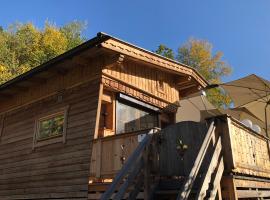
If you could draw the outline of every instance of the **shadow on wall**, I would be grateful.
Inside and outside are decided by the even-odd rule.
[[[222,112],[217,109],[203,96],[196,96],[190,98],[184,99],[179,101],[180,106],[177,111],[176,116],[176,122],[188,121],[201,122],[202,122],[207,118],[223,114]]]

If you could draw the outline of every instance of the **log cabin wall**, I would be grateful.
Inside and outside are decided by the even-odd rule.
[[[100,77],[101,73],[101,67],[104,60],[98,59],[92,59],[82,64],[80,62],[69,59],[71,60],[66,60],[54,66],[55,69],[48,70],[43,73],[41,73],[36,77],[30,77],[29,80],[20,83],[19,88],[24,88],[24,90],[15,90],[15,96],[13,88],[9,92],[13,92],[11,97],[5,98],[0,98],[0,113],[2,113],[15,108],[34,102],[43,98],[57,93],[80,84],[89,82],[93,79]],[[62,67],[62,71],[56,68],[58,67]],[[0,94],[1,97],[6,95],[4,94]],[[7,95],[10,95],[8,90]]]
[[[89,171],[93,137],[95,131],[98,102],[100,90],[101,75],[100,64],[92,62],[87,66],[75,66],[69,69],[67,73],[62,74],[56,73],[45,81],[34,85],[24,92],[18,92],[14,97],[9,100],[2,100],[0,104],[1,113],[0,120],[0,199],[78,199],[87,199],[88,191]],[[57,111],[62,108],[68,108],[67,113],[67,125],[65,137],[65,142],[59,142],[33,148],[33,139],[35,131],[35,122],[38,116]],[[73,64],[66,61],[64,64]]]
[[[130,60],[126,60],[121,66],[115,66],[108,68],[103,69],[103,74],[108,77],[112,79],[117,80],[123,83],[141,91],[144,93],[157,98],[158,99],[163,101],[163,102],[175,104],[179,99],[179,93],[176,87],[175,83],[175,79],[174,75],[158,70],[142,64],[138,62],[135,62]]]

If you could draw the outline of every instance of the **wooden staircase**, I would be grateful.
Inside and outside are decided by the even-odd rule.
[[[153,164],[158,160],[158,156],[153,156],[156,152],[154,152],[152,147],[158,144],[156,139],[153,139],[156,134],[152,135],[147,135],[128,159],[111,184],[106,187],[106,191],[101,191],[98,199],[107,200],[112,199],[116,200],[127,199],[147,199],[168,200],[175,199],[179,200],[194,199],[198,200],[207,199],[221,199],[221,195],[220,184],[222,175],[224,170],[224,166],[222,152],[221,137],[215,133],[216,128],[214,122],[212,122],[203,141],[193,165],[187,177],[172,177],[162,178],[157,169],[153,169]]]
[[[221,200],[220,186],[221,178],[224,170],[224,166],[223,159],[221,152],[222,148],[221,141],[221,137],[215,134],[215,128],[214,122],[212,122],[204,140],[190,173],[177,196],[177,200],[182,200],[189,199],[189,195],[194,185],[196,179],[199,173],[202,175],[196,195],[195,199],[204,199],[207,195],[207,199],[216,199],[217,192]],[[201,164],[204,162],[208,162],[203,169]],[[207,153],[209,158],[207,161],[206,157]],[[212,142],[212,146],[210,145]]]

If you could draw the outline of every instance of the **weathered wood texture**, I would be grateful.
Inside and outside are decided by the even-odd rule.
[[[41,74],[37,77],[29,78],[28,84],[32,84],[28,86],[24,86],[28,88],[26,91],[19,91],[10,98],[8,99],[2,99],[0,102],[0,113],[18,107],[25,105],[56,93],[83,83],[85,82],[89,82],[89,80],[95,78],[100,77],[101,72],[102,60],[93,59],[82,65],[70,59],[71,60],[66,60],[54,67],[62,66],[66,69],[66,73],[59,73],[55,71],[52,72],[47,70],[45,75]],[[25,82],[20,84],[26,84]]]
[[[138,99],[145,102],[149,104],[170,112],[176,112],[178,107],[178,104],[176,104],[164,101],[163,99],[158,98],[153,95],[150,95],[139,89],[134,87],[129,86],[126,84],[117,80],[114,80],[106,77],[102,77],[102,82],[107,89],[112,90],[123,93]]]
[[[91,178],[113,178],[123,166],[124,160],[127,160],[128,158],[137,147],[139,143],[138,140],[138,136],[146,131],[142,132],[130,133],[100,138],[93,141],[93,147],[91,160],[90,175]]]
[[[145,63],[150,64],[162,70],[162,71],[166,71],[175,73],[179,75],[189,75],[194,79],[196,80],[197,84],[203,86],[204,88],[207,84],[205,80],[196,71],[190,67],[185,66],[179,63],[177,63],[169,59],[164,58],[160,58],[160,56],[154,55],[151,53],[147,51],[119,40],[112,38],[102,43],[101,46],[107,49],[117,52],[126,56],[133,59],[142,61]]]
[[[236,189],[235,183],[233,178],[231,178],[233,177],[223,176],[221,181],[222,193],[222,198],[226,200],[236,200],[238,199]]]
[[[100,80],[96,80],[86,85],[68,90],[62,93],[62,100],[54,96],[10,112],[6,114],[0,146],[0,199],[87,199],[88,191],[89,172],[92,141],[94,133]],[[53,109],[60,108],[69,105],[67,124],[66,144],[61,142],[32,149],[33,136],[34,132],[35,116]]]
[[[270,156],[269,152],[268,139],[263,136],[258,134],[247,128],[238,121],[231,119],[233,120],[228,120],[229,131],[229,135],[231,143],[232,154],[234,163],[234,169],[232,169],[233,172],[238,173],[249,175],[264,177],[270,178]]]
[[[222,182],[222,189],[223,187],[222,195],[223,199],[229,200],[242,199],[249,199],[253,198],[260,199],[264,197],[269,197],[270,195],[270,184],[269,179],[259,179],[251,177],[239,176],[232,176],[228,177],[224,176]]]
[[[123,82],[129,85],[139,89],[145,93],[152,95],[166,102],[174,103],[179,100],[179,93],[176,87],[176,77],[173,75],[165,72],[161,73],[159,70],[149,67],[143,65],[138,63],[129,61],[125,61],[121,67],[115,66],[108,68],[103,69],[103,73],[109,77]],[[162,84],[162,89],[161,89],[159,84]]]
[[[188,176],[196,158],[201,146],[207,132],[207,129],[205,125],[200,123],[194,122],[181,122],[170,126],[162,130],[161,131],[162,138],[160,148],[160,174],[164,176]],[[182,155],[176,148],[179,140],[180,140],[189,147]]]

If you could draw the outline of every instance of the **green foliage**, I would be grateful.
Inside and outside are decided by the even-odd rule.
[[[173,50],[169,48],[164,45],[160,44],[162,45],[159,45],[157,50],[154,52],[156,53],[163,56],[168,58],[172,59],[176,58],[174,57],[174,53]]]
[[[16,23],[12,24],[6,29],[0,28],[0,84],[43,63],[65,52],[70,49],[75,47],[85,41],[82,35],[82,32],[86,25],[86,24],[82,22],[75,21],[65,25],[61,27],[58,27],[53,24],[47,21],[43,29],[39,29],[31,23],[24,23],[26,24]]]
[[[178,49],[177,60],[190,66],[196,69],[200,73],[212,84],[217,84],[222,82],[222,77],[230,75],[231,71],[231,67],[227,63],[222,60],[223,53],[219,51],[213,55],[212,50],[212,46],[209,42],[204,40],[191,39]],[[217,88],[207,91],[207,95],[208,99],[211,103],[217,107],[226,107],[230,105],[231,101],[229,97],[225,93],[221,88]]]
[[[178,50],[175,59],[180,62],[188,65],[196,69],[199,73],[203,75],[207,81],[212,84],[217,84],[222,82],[222,77],[230,75],[231,71],[231,67],[227,63],[222,60],[223,53],[219,51],[214,54],[212,52],[212,44],[207,41],[203,40],[193,39],[189,39],[185,44],[178,48]],[[207,91],[207,96],[209,101],[218,108],[222,107],[226,107],[230,105],[231,100],[221,88],[217,88]],[[155,52],[167,57],[167,52],[174,52],[170,48],[163,46]]]
[[[191,66],[200,72],[209,82],[214,83],[220,83],[223,76],[227,76],[231,73],[231,69],[226,62],[225,62],[221,60],[224,53],[220,52],[220,51],[213,55],[212,52],[212,45],[207,41],[201,40],[191,39],[181,47],[178,50],[177,60],[190,66]]]

